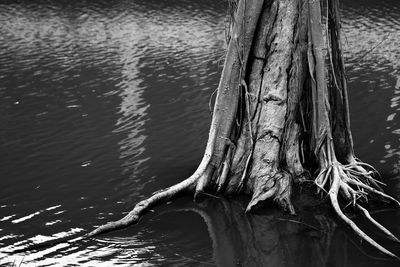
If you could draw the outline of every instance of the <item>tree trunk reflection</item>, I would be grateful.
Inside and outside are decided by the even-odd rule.
[[[341,233],[334,234],[337,226],[333,221],[322,215],[316,215],[306,214],[301,217],[283,217],[281,212],[272,210],[262,214],[245,214],[246,204],[240,201],[220,199],[206,199],[194,210],[201,215],[206,222],[213,243],[214,257],[217,266],[272,266],[276,267],[283,266],[331,266],[334,261],[334,266],[344,266],[346,262],[346,237]]]

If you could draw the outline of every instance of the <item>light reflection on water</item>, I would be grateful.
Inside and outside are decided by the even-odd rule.
[[[245,252],[241,254],[238,236],[231,235],[235,242],[226,244],[226,254],[216,246],[225,240],[213,239],[213,228],[233,226],[230,220],[218,221],[213,214],[196,205],[176,204],[174,208],[160,207],[162,213],[144,218],[140,225],[93,240],[69,241],[97,225],[118,217],[144,196],[163,187],[176,183],[191,173],[200,159],[206,140],[210,120],[209,97],[217,85],[224,51],[224,26],[226,2],[209,0],[137,1],[1,1],[0,6],[0,160],[0,263],[24,261],[22,266],[67,265],[91,266],[96,265],[196,265],[222,264],[236,257],[243,262],[251,260]],[[343,1],[343,29],[346,36],[345,49],[349,72],[349,84],[353,132],[358,156],[381,170],[392,194],[400,198],[400,184],[396,178],[400,171],[399,115],[400,87],[400,3],[396,1]],[[348,241],[341,229],[333,231],[332,251],[321,255],[334,254],[336,244],[348,243],[349,267],[357,262],[366,263],[368,258]],[[58,240],[56,244],[26,253],[11,255],[6,252],[40,243]],[[311,238],[296,228],[289,240],[291,252],[297,251],[299,241]],[[393,218],[400,215],[394,212],[377,217],[399,235],[400,229]],[[271,238],[261,239],[261,243],[275,240],[277,232],[270,230]],[[260,260],[271,259],[269,254],[263,258],[262,250],[255,244]],[[275,263],[281,264],[281,255],[274,250]],[[385,261],[371,260],[370,264],[385,266]],[[235,214],[240,205],[233,204],[228,210]],[[237,232],[251,234],[247,228],[237,228]],[[311,242],[312,249],[318,248],[318,242]],[[267,215],[259,220],[269,221],[271,216]]]

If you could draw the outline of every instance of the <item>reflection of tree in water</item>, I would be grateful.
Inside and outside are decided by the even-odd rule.
[[[209,112],[205,112],[211,89],[205,85],[210,82],[208,72],[211,58],[215,55],[215,50],[223,44],[223,33],[221,23],[221,15],[204,18],[202,11],[193,11],[184,9],[164,10],[150,1],[143,3],[132,3],[126,7],[128,14],[117,20],[106,21],[115,44],[109,46],[117,51],[120,75],[117,92],[112,92],[120,97],[121,103],[117,110],[119,117],[112,132],[124,136],[119,143],[120,151],[120,157],[123,161],[122,166],[124,175],[130,175],[129,179],[122,180],[117,186],[117,190],[130,188],[130,192],[138,192],[160,175],[160,166],[174,155],[174,162],[180,162],[170,144],[185,140],[189,145],[195,138],[186,141],[185,137],[194,135],[188,133],[194,128],[193,124],[203,121],[207,122],[209,118]],[[104,31],[99,23],[94,23],[97,27],[99,32]],[[188,106],[187,102],[193,99],[193,104]],[[183,131],[176,130],[179,126]]]
[[[235,200],[215,199],[207,199],[192,210],[198,213],[206,223],[213,243],[214,259],[218,266],[271,266],[275,267],[284,266],[344,266],[347,258],[346,253],[347,249],[345,237],[342,232],[337,233],[335,223],[323,215],[304,214],[300,219],[284,218],[281,212],[272,210],[262,214],[245,214],[245,202]]]

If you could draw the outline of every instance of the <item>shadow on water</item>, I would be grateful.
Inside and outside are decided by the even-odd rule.
[[[288,218],[276,211],[249,216],[243,214],[241,201],[208,201],[196,206],[187,197],[146,217],[139,225],[95,239],[68,242],[108,220],[116,219],[144,196],[163,187],[172,185],[191,173],[202,156],[210,122],[209,99],[218,82],[224,51],[224,26],[227,1],[201,0],[93,1],[41,0],[2,0],[0,7],[0,265],[24,260],[23,266],[105,266],[158,265],[251,264],[271,262],[270,266],[288,265],[309,266],[390,266],[391,262],[372,259],[376,252],[368,246],[360,245],[353,235],[323,216],[311,216],[312,210],[297,218]],[[352,126],[357,155],[380,170],[388,186],[386,190],[395,197],[400,198],[400,128],[398,124],[400,116],[400,1],[344,0],[342,5],[343,29],[346,39],[345,49],[348,70]],[[376,218],[399,236],[399,211],[376,213]],[[10,255],[10,251],[29,249],[38,244],[47,246],[27,252]],[[287,219],[306,222],[321,231]],[[384,238],[378,235],[377,239],[387,245]],[[368,228],[360,217],[357,222]]]

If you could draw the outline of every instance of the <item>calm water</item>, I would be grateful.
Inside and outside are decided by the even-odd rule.
[[[139,225],[90,240],[74,242],[61,242],[25,253],[7,253],[47,241],[74,238],[111,219],[117,219],[135,203],[155,190],[174,184],[189,175],[195,168],[203,153],[210,121],[209,99],[218,82],[224,51],[224,25],[227,2],[210,0],[75,1],[59,0],[11,1],[1,0],[0,8],[0,264],[9,265],[23,261],[22,266],[112,266],[153,265],[194,266],[212,265],[315,266],[396,266],[395,262],[380,259],[381,255],[367,245],[360,245],[358,238],[330,219],[321,215],[313,216],[306,210],[301,218],[290,218],[274,210],[251,216],[243,216],[243,201],[209,200],[196,205],[188,197],[156,209],[156,213],[144,218]],[[400,198],[400,49],[400,0],[384,1],[346,0],[343,4],[343,29],[345,33],[353,134],[358,157],[378,167],[388,185],[387,191]],[[375,215],[396,234],[400,235],[400,211],[388,211]],[[376,233],[375,238],[399,254],[400,248]]]

